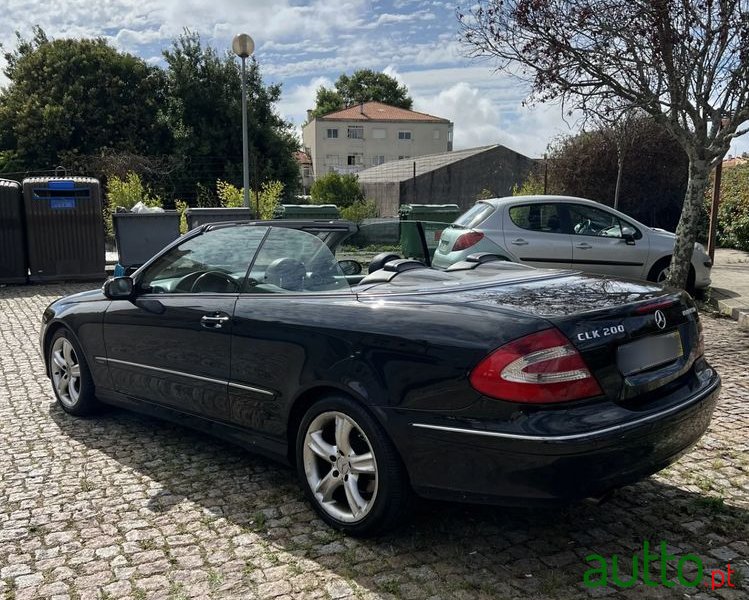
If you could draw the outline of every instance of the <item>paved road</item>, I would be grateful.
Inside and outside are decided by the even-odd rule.
[[[746,598],[749,585],[749,387],[749,336],[728,319],[704,318],[708,355],[724,377],[724,390],[710,432],[695,449],[667,471],[621,491],[611,502],[599,506],[583,505],[552,511],[477,507],[421,502],[408,526],[394,534],[371,541],[349,540],[323,526],[304,502],[291,472],[257,456],[181,427],[115,410],[91,420],[68,418],[54,403],[36,347],[39,316],[49,300],[83,286],[0,287],[0,596],[7,598],[316,598],[521,598],[560,599],[604,596],[617,599],[708,597]],[[672,555],[698,554],[707,570],[730,564],[744,575],[733,575],[734,590],[646,587],[642,583],[628,590],[611,587],[590,591],[581,584],[588,554],[632,556],[646,540],[656,544],[665,539]],[[675,578],[676,558],[668,562],[668,577]]]

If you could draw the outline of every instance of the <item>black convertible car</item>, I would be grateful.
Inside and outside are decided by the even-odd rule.
[[[57,399],[64,410],[77,416],[95,411],[99,400],[197,427],[295,466],[308,498],[326,522],[352,534],[370,534],[393,525],[405,512],[411,493],[444,499],[521,505],[574,500],[601,495],[660,470],[686,452],[707,429],[721,382],[704,358],[701,328],[694,304],[686,293],[645,282],[623,281],[571,271],[540,270],[477,254],[442,271],[387,253],[373,257],[365,276],[352,260],[338,260],[334,253],[357,228],[346,222],[255,222],[206,225],[185,235],[131,275],[108,280],[102,288],[54,301],[44,312],[40,343]]]

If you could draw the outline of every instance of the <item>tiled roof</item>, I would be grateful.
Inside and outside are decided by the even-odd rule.
[[[312,162],[310,156],[305,152],[299,151],[295,151],[293,154],[295,160],[300,164],[311,164]]]
[[[335,112],[319,117],[318,120],[375,121],[411,121],[449,123],[449,120],[433,116],[428,114],[397,107],[378,102],[367,102],[362,104],[357,104]]]

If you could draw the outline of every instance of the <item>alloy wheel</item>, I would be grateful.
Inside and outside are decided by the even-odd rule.
[[[66,337],[58,337],[52,346],[50,366],[53,384],[61,403],[70,408],[75,406],[80,398],[81,388],[81,370],[79,360],[72,344]]]
[[[336,411],[326,411],[315,417],[309,425],[305,435],[303,451],[304,469],[307,481],[316,501],[325,513],[340,521],[354,524],[365,518],[372,508],[378,492],[378,478],[377,461],[370,442],[360,426],[349,415]]]

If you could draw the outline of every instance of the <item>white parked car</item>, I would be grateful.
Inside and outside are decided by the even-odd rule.
[[[432,261],[434,267],[447,267],[475,253],[488,252],[504,255],[509,260],[539,267],[570,268],[620,277],[660,281],[665,280],[673,251],[676,235],[661,229],[649,227],[614,209],[591,200],[561,196],[516,196],[481,200],[443,231]],[[702,289],[709,286],[712,263],[703,246],[696,243],[687,288]]]

